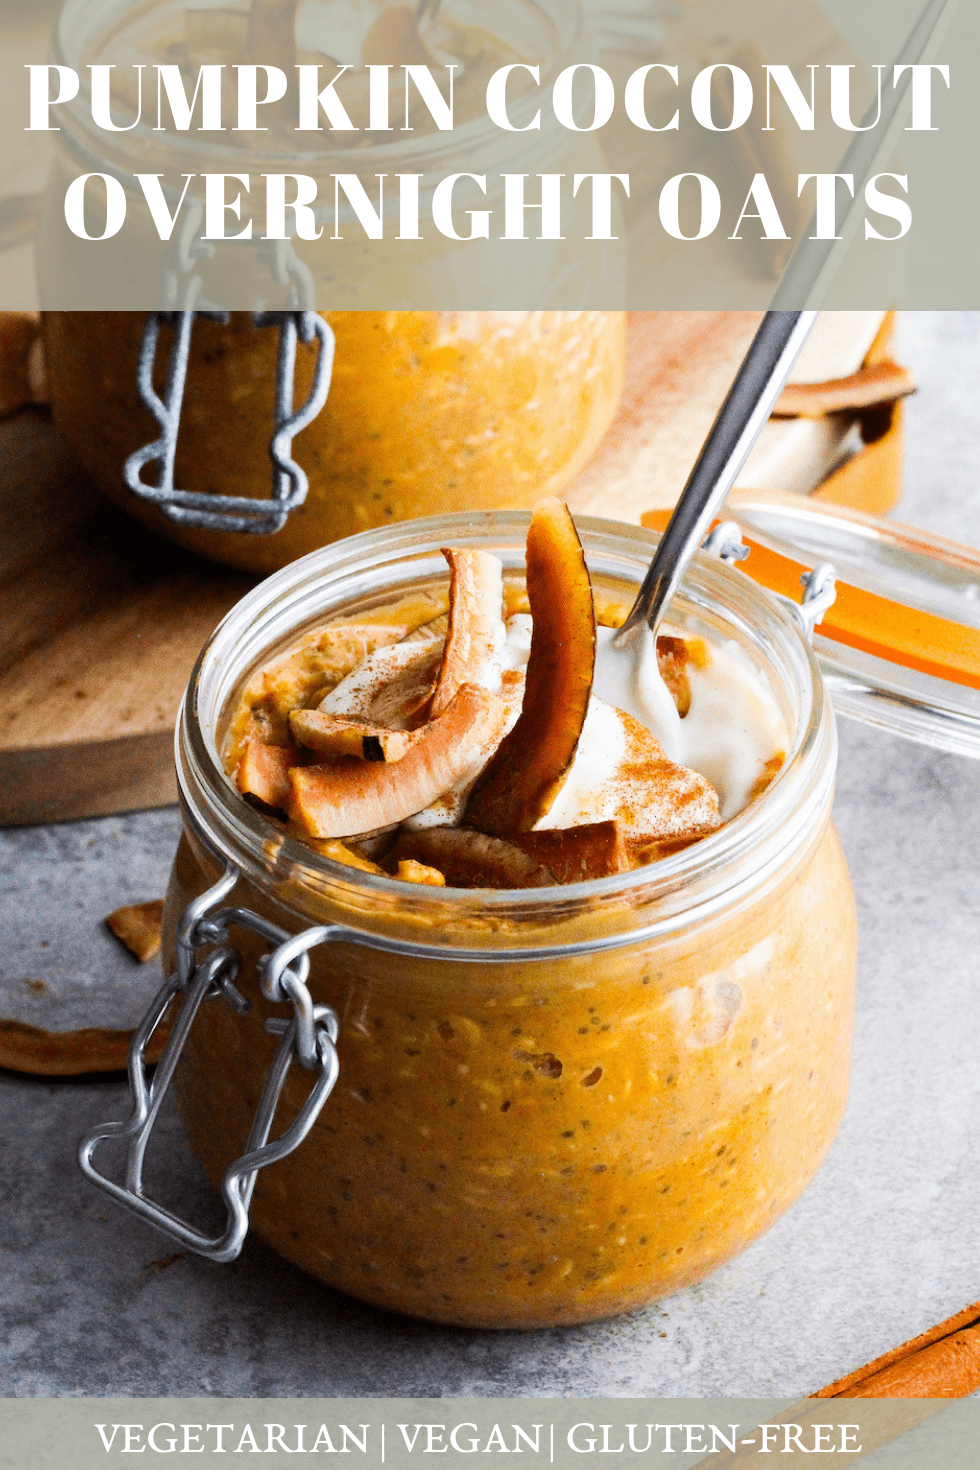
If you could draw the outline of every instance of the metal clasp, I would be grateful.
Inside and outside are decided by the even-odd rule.
[[[338,1079],[337,1019],[330,1007],[314,1004],[307,988],[310,949],[336,936],[336,926],[311,929],[293,937],[247,909],[219,907],[238,881],[238,871],[230,866],[220,881],[187,907],[177,931],[177,972],[165,982],[135,1034],[130,1056],[129,1075],[134,1107],[129,1121],[104,1123],[80,1141],[79,1165],[89,1180],[183,1246],[220,1263],[239,1255],[248,1230],[248,1213],[258,1171],[294,1151],[309,1132]],[[226,1228],[219,1236],[209,1238],[144,1193],[143,1168],[147,1144],[197,1012],[204,1000],[221,995],[241,1015],[251,1008],[235,985],[241,957],[227,937],[231,925],[249,928],[277,947],[260,961],[262,994],[275,1003],[291,1002],[293,1017],[266,1021],[266,1030],[282,1037],[267,1078],[244,1153],[227,1170],[221,1187],[227,1208]],[[268,1138],[292,1059],[317,1075],[296,1119],[276,1140]],[[117,1183],[97,1171],[92,1156],[100,1142],[112,1138],[129,1140],[124,1184]],[[184,998],[154,1078],[148,1081],[145,1057],[148,1043],[178,995]],[[203,946],[213,946],[200,962],[195,956]]]
[[[791,614],[807,641],[812,643],[815,629],[837,597],[835,567],[828,562],[822,562],[799,578],[804,591],[799,604],[783,594],[767,589]],[[730,520],[717,525],[704,539],[700,548],[731,566],[743,561],[750,555],[751,548],[745,545],[738,523]]]
[[[157,506],[172,522],[213,530],[265,536],[281,530],[291,512],[305,501],[309,479],[291,455],[292,440],[322,411],[330,390],[336,341],[330,326],[314,311],[269,311],[252,313],[255,327],[279,327],[274,435],[268,449],[273,466],[271,499],[264,499],[180,490],[174,484],[174,471],[194,320],[198,316],[227,325],[228,312],[187,310],[151,313],[143,333],[137,363],[137,384],[140,397],[161,428],[160,438],[131,454],[122,471],[128,489]],[[294,413],[293,402],[297,339],[307,343],[316,339],[320,342],[312,387],[306,403]],[[174,334],[162,399],[153,386],[160,328],[169,324]],[[143,466],[156,462],[160,467],[155,486],[142,480]],[[288,277],[287,267],[280,260],[272,266]]]
[[[815,628],[822,620],[825,613],[837,599],[835,567],[829,562],[818,563],[811,572],[802,574],[800,580],[804,589],[801,604],[793,603],[791,599],[785,600],[802,627],[805,637],[812,643]]]
[[[725,563],[732,566],[746,559],[751,551],[743,542],[740,529],[736,522],[729,520],[720,523],[706,535],[701,544],[701,549],[709,554],[716,556]]]

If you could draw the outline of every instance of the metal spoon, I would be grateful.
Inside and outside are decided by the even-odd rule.
[[[665,608],[677,588],[713,517],[717,514],[771,412],[844,259],[860,217],[865,187],[878,163],[894,145],[903,120],[913,74],[907,69],[882,106],[879,126],[874,126],[874,104],[861,122],[868,131],[857,132],[840,165],[840,172],[854,175],[854,191],[837,240],[814,240],[815,215],[793,252],[774,295],[772,308],[766,313],[679,499],[632,609],[613,642],[613,648],[622,650],[634,630],[646,623],[654,635]],[[895,68],[928,61],[957,4],[957,0],[930,0],[894,62]],[[811,309],[788,311],[781,306],[802,301]]]

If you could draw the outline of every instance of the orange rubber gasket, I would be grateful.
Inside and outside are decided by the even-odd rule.
[[[824,637],[890,662],[964,686],[980,690],[980,630],[906,605],[837,580],[837,598],[815,631]],[[813,568],[774,551],[752,539],[743,529],[743,538],[751,552],[739,569],[770,591],[780,593],[797,602],[800,597],[800,577]],[[670,511],[645,513],[643,524],[662,531],[669,519]]]

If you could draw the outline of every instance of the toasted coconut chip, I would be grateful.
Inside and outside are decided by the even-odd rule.
[[[290,732],[299,744],[321,756],[331,758],[350,756],[369,761],[397,762],[402,759],[418,737],[418,732],[397,731],[361,721],[353,717],[329,714],[321,710],[300,710],[290,714]]]
[[[684,639],[667,635],[662,635],[657,638],[657,655],[659,671],[662,679],[673,699],[681,718],[685,717],[689,711],[691,702],[691,689],[686,669],[689,658],[689,651]]]
[[[401,641],[407,643],[419,642],[424,643],[442,642],[446,638],[449,627],[449,619],[448,614],[444,614],[420,626],[410,633]]]
[[[53,1032],[16,1021],[0,1021],[0,1066],[22,1073],[37,1076],[77,1076],[91,1073],[121,1071],[127,1067],[134,1031],[88,1028],[67,1032]],[[164,1022],[155,1032],[147,1048],[145,1059],[148,1064],[159,1062],[169,1034],[169,1027]]]
[[[608,820],[573,827],[518,834],[513,840],[524,852],[550,870],[559,884],[575,883],[629,871],[632,866],[629,851],[618,823]]]
[[[402,859],[398,864],[397,871],[395,875],[400,880],[425,886],[446,887],[446,879],[443,873],[437,869],[412,859]]]
[[[556,878],[549,869],[513,843],[466,828],[436,827],[400,834],[389,861],[416,860],[427,865],[435,865],[445,876],[446,881],[451,887],[501,889],[546,887],[555,885]]]
[[[146,963],[159,953],[161,946],[161,935],[164,901],[159,900],[140,904],[123,906],[106,917],[105,922],[112,933],[140,963]]]
[[[362,664],[374,651],[400,642],[444,615],[449,604],[446,595],[422,590],[389,604],[351,617],[341,617],[305,636],[293,650],[257,673],[245,692],[243,707],[267,724],[266,734],[271,743],[284,743],[288,734],[286,723],[291,710],[312,706]]]
[[[286,809],[290,794],[289,771],[301,758],[295,746],[267,745],[255,736],[250,736],[246,741],[236,772],[236,783],[241,794],[252,797],[273,810],[282,811]]]
[[[854,374],[843,378],[812,384],[789,384],[783,389],[773,414],[780,417],[819,418],[835,412],[858,411],[893,402],[917,391],[915,379],[908,370],[893,362],[887,361],[864,367]]]
[[[319,707],[324,713],[341,715],[394,730],[414,729],[423,723],[433,694],[442,657],[441,643],[401,643],[395,647],[377,650],[325,697]]]
[[[307,833],[320,838],[353,836],[390,826],[422,810],[471,775],[485,761],[487,751],[494,748],[507,714],[503,701],[481,689],[466,685],[460,689],[444,714],[427,725],[404,758],[392,765],[347,759],[334,763],[290,770],[292,793],[288,811]]]
[[[444,549],[442,553],[449,564],[451,575],[449,625],[438,676],[428,713],[428,718],[437,718],[447,707],[459,687],[466,683],[484,686],[502,623],[502,566],[499,559],[484,551]]]
[[[521,716],[475,784],[466,811],[466,824],[498,837],[529,830],[548,812],[573,761],[587,713],[594,671],[596,638],[592,590],[584,554],[567,507],[555,498],[536,505],[527,541],[527,589],[534,624]]]

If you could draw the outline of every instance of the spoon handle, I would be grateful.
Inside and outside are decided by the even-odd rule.
[[[791,255],[770,302],[770,309],[802,305],[822,305],[846,257],[863,216],[864,190],[878,164],[889,159],[900,141],[913,81],[912,66],[933,59],[960,0],[928,0],[916,23],[889,68],[881,68],[893,85],[883,88],[879,72],[879,103],[872,102],[838,166],[842,174],[851,176],[853,185],[836,238],[826,240],[816,237],[816,214]]]
[[[798,242],[772,298],[773,308],[767,312],[681,495],[631,612],[616,636],[615,645],[621,647],[631,630],[646,622],[653,631],[712,520],[721,507],[771,411],[816,318],[817,310],[787,311],[778,308],[800,302],[819,307],[835,279],[860,220],[865,187],[879,161],[895,146],[903,121],[913,77],[911,66],[932,57],[959,0],[928,0],[892,68],[893,88],[881,102],[877,119],[873,103],[840,163],[841,173],[851,176],[853,186],[838,237],[825,242],[815,235],[815,217]]]
[[[645,622],[655,629],[661,614],[682,579],[690,559],[729,492],[761,430],[768,419],[816,317],[817,311],[767,311],[692,471],[630,613],[616,640],[617,646],[636,627]]]

